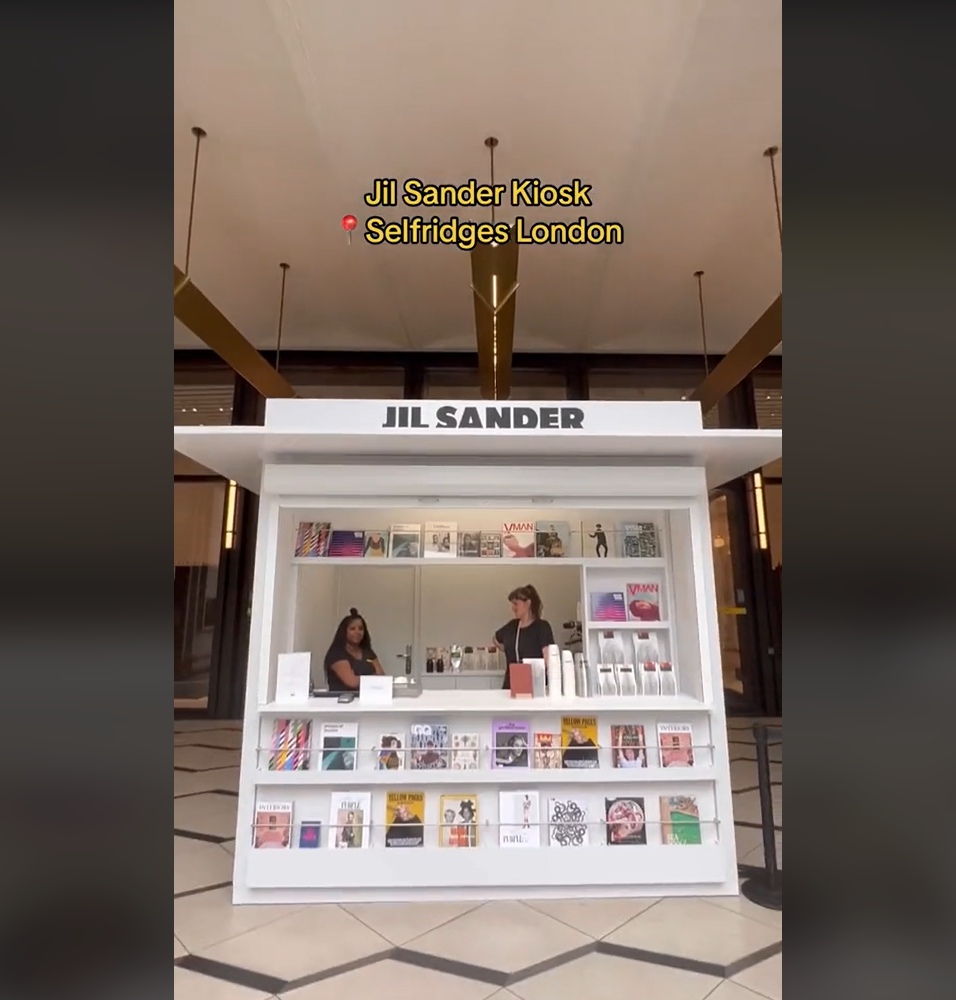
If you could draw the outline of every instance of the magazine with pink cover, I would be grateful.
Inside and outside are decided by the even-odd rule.
[[[502,523],[501,538],[501,550],[503,558],[534,558],[536,551],[535,521],[507,521]]]
[[[659,723],[657,728],[661,762],[661,767],[692,767],[694,763],[693,730],[691,724],[679,723]]]
[[[562,766],[561,733],[534,732],[533,766],[538,769],[560,769]]]
[[[253,837],[253,846],[257,849],[282,849],[291,847],[293,806],[291,802],[281,802],[277,803],[264,802],[256,804]]]
[[[660,592],[660,585],[656,583],[628,583],[626,587],[627,615],[629,621],[661,621]]]
[[[614,768],[647,768],[647,756],[644,726],[635,724],[611,725],[611,735],[613,762]]]

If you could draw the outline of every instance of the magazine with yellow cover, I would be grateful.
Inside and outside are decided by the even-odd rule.
[[[598,748],[598,730],[596,717],[563,717],[561,723],[562,768],[595,768],[599,767]]]
[[[443,847],[476,847],[478,843],[478,798],[476,794],[468,793],[457,793],[452,795],[442,795],[440,799],[440,811],[439,844]]]
[[[386,799],[386,824],[385,847],[422,847],[424,842],[425,795],[422,791],[402,791],[388,791]]]

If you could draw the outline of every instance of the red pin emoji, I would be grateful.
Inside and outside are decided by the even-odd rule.
[[[345,215],[342,220],[342,228],[347,232],[349,245],[351,245],[351,232],[357,227],[357,219],[352,215]]]

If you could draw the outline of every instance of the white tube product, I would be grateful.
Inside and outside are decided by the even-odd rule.
[[[569,700],[577,696],[583,696],[583,694],[576,691],[574,658],[570,650],[563,650],[561,656],[562,684],[563,695],[565,700]]]
[[[560,651],[557,645],[550,645],[544,650],[548,690],[548,698],[554,700],[562,700],[561,660]]]
[[[526,658],[523,662],[527,663],[531,666],[532,672],[533,698],[545,698],[547,692],[545,660],[541,658]]]

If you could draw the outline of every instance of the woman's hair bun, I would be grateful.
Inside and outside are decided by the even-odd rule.
[[[359,616],[359,614],[358,610],[354,607],[353,607],[349,609],[350,616],[357,617]]]

